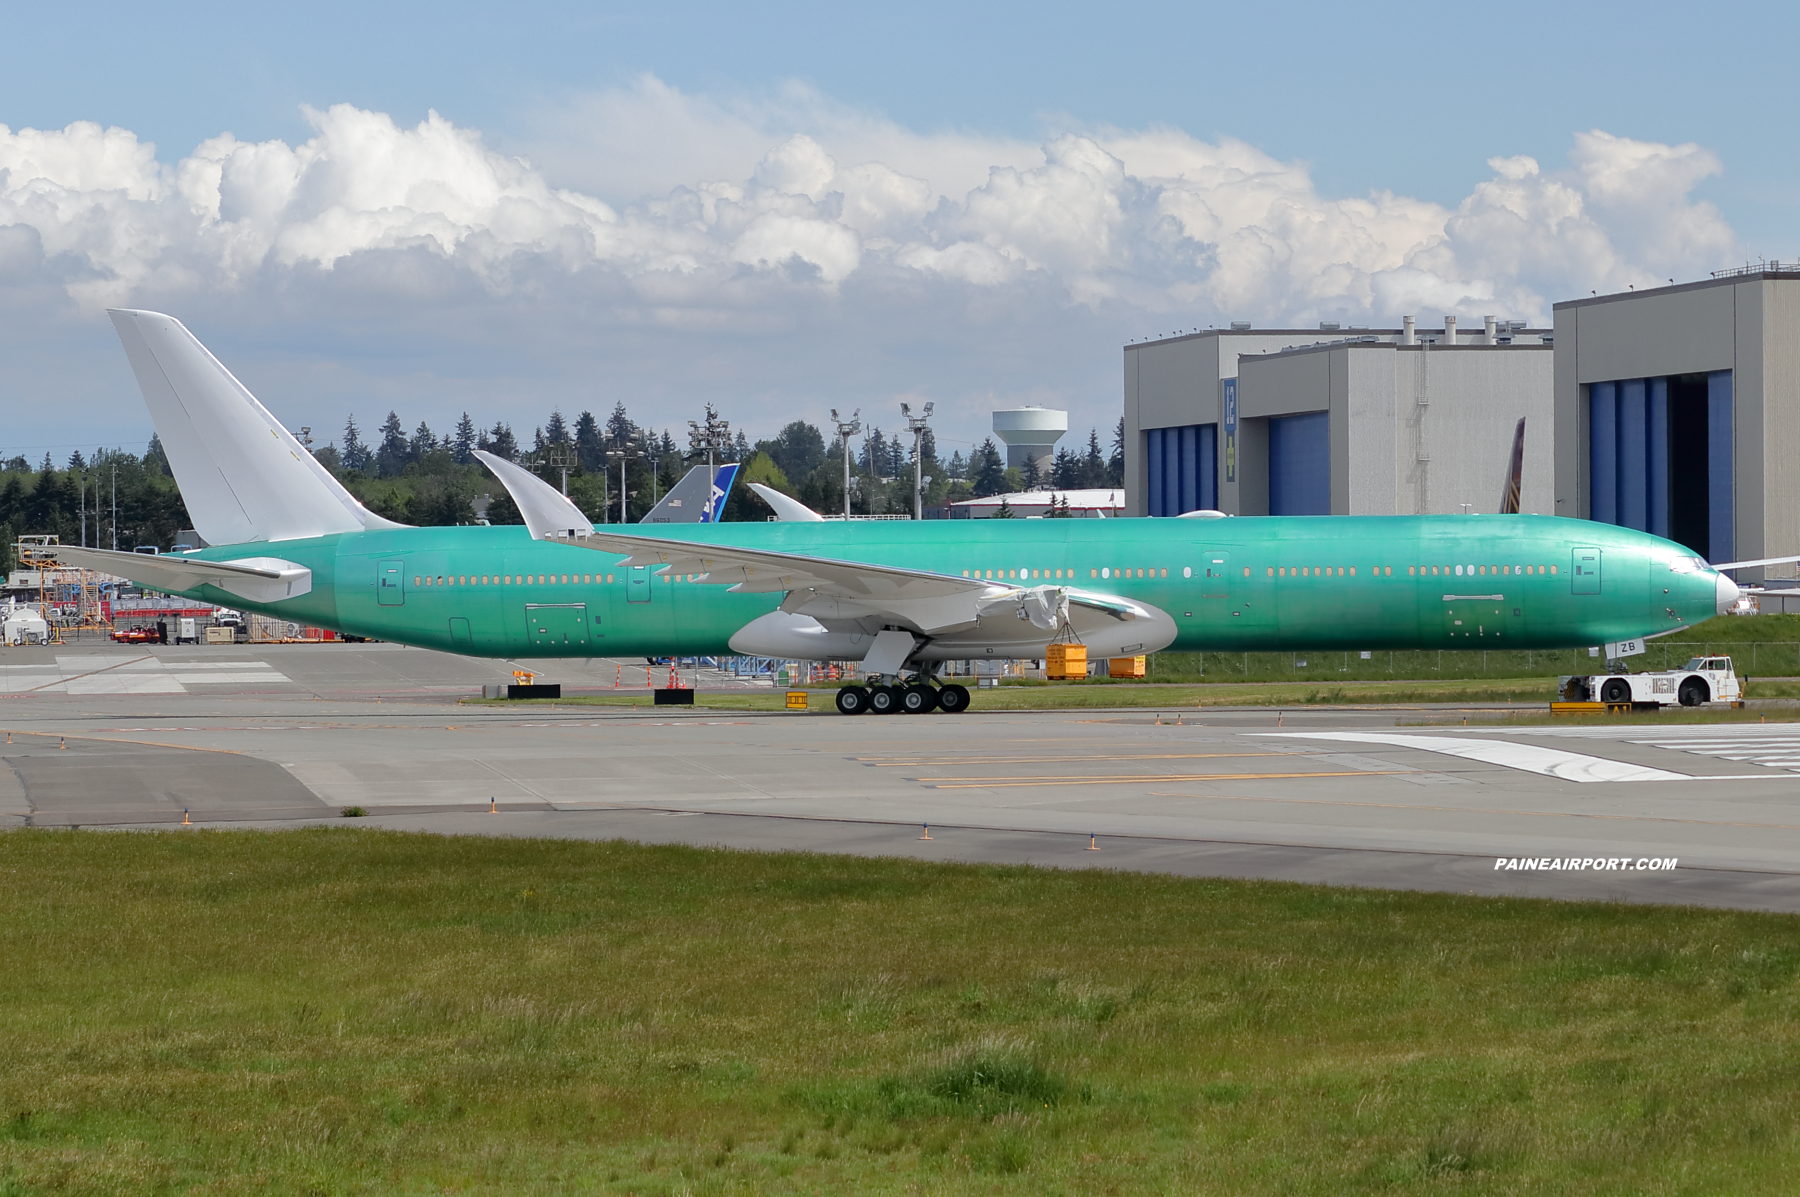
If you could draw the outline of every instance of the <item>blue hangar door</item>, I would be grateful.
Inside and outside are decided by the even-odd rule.
[[[1268,423],[1270,515],[1331,515],[1329,416],[1327,412],[1315,412],[1269,419]]]

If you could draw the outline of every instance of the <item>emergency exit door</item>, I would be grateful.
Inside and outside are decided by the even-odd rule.
[[[650,602],[652,594],[651,580],[646,566],[634,566],[627,570],[627,600],[633,603]]]

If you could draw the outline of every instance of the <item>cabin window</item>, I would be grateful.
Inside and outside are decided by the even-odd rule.
[[[1554,575],[1558,573],[1558,567],[1552,563],[1549,568],[1550,574]],[[1542,572],[1542,567],[1540,567],[1540,572]]]
[[[1352,577],[1356,576],[1356,571],[1355,567],[1349,567],[1349,573]],[[1343,572],[1342,566],[1340,567],[1340,576]]]
[[[1182,575],[1185,578],[1191,578],[1192,574],[1192,570],[1191,567],[1184,567]]]

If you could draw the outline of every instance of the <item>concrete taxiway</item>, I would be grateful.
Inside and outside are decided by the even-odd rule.
[[[1448,891],[1800,910],[1800,725],[1418,726],[1434,713],[1388,709],[1216,710],[1174,712],[985,712],[929,717],[457,705],[484,683],[508,679],[512,666],[387,645],[138,647],[88,645],[0,652],[0,823],[57,826],[277,826],[332,819],[352,804],[370,812],[361,825],[463,834],[599,838],[1122,869]],[[573,689],[643,682],[641,662],[575,661],[533,665]],[[1675,868],[1495,869],[1497,860],[1679,861]]]

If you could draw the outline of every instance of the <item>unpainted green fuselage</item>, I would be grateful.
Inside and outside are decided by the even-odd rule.
[[[983,578],[1018,586],[1057,585],[1125,597],[1162,608],[1177,624],[1176,650],[1237,651],[1304,649],[1547,648],[1597,644],[1659,634],[1714,615],[1714,575],[1673,542],[1610,525],[1540,516],[1466,516],[777,523],[658,526],[649,535]],[[732,633],[780,604],[780,594],[733,594],[725,587],[620,566],[616,554],[534,540],[517,526],[400,529],[206,549],[195,556],[221,560],[274,555],[312,569],[310,594],[262,604],[210,586],[185,593],[190,597],[357,635],[478,656],[521,657],[727,654]]]

